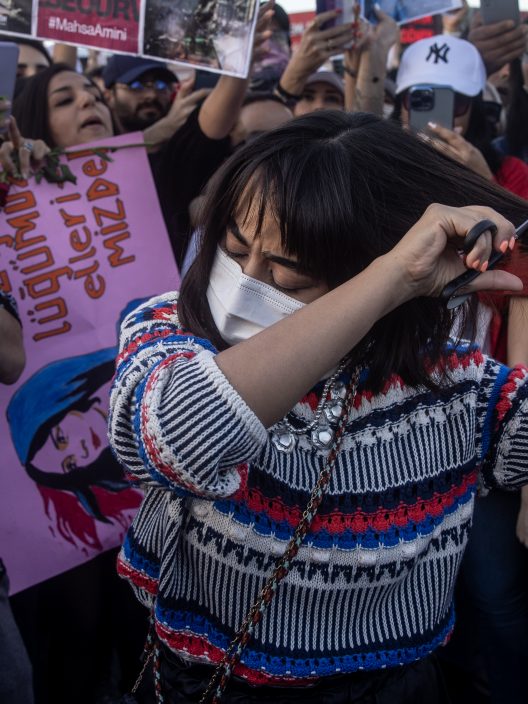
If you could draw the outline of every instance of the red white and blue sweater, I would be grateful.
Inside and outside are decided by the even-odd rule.
[[[374,394],[360,384],[327,494],[305,541],[235,671],[252,683],[301,684],[320,676],[401,665],[422,658],[446,641],[453,627],[453,586],[468,537],[479,473],[487,485],[515,489],[528,481],[528,369],[507,369],[470,347],[446,352],[451,385],[440,393],[406,386],[399,377],[390,378],[382,393]],[[159,639],[185,659],[217,663],[293,534],[326,457],[303,437],[292,454],[279,453],[270,440],[270,435],[215,364],[213,345],[180,329],[176,310],[177,294],[166,294],[141,306],[124,320],[116,376],[111,398],[110,437],[114,451],[131,476],[145,487],[145,499],[122,547],[118,571],[130,581],[143,604],[154,607]],[[293,413],[310,421],[319,400],[321,383],[296,406]]]

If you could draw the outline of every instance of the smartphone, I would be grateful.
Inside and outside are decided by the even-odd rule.
[[[4,98],[12,102],[14,94],[15,84],[16,80],[19,51],[19,46],[11,42],[0,42],[0,97]],[[3,127],[4,122],[10,116],[10,110],[0,112],[0,133],[5,133],[7,128]]]
[[[321,27],[322,30],[341,24],[351,23],[355,20],[354,7],[357,3],[357,0],[316,0],[316,14],[320,14],[324,12],[336,10],[341,10],[341,14],[336,18],[325,23]]]
[[[516,25],[520,23],[520,17],[519,0],[480,0],[480,12],[484,24],[490,24],[509,19],[514,21]]]
[[[409,125],[413,130],[422,132],[427,131],[428,122],[432,122],[452,130],[454,121],[454,102],[455,94],[452,88],[448,86],[428,85],[415,85],[409,89]]]

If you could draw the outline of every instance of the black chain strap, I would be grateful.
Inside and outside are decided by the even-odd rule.
[[[360,370],[356,370],[352,376],[339,420],[339,424],[325,465],[320,474],[307,506],[299,523],[282,556],[277,562],[273,572],[266,582],[257,599],[251,608],[211,678],[199,704],[218,704],[233,672],[241,657],[242,653],[252,636],[265,611],[272,599],[281,581],[285,578],[316,515],[329,484],[333,468],[335,464],[350,412],[356,393]]]

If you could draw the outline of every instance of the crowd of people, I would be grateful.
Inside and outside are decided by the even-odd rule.
[[[51,54],[39,42],[10,37],[20,45],[18,80],[12,104],[0,97],[0,111],[11,112],[0,138],[0,169],[14,177],[31,177],[51,152],[130,132],[142,140],[182,284],[180,291],[164,292],[127,312],[122,321],[114,380],[107,406],[110,444],[125,476],[144,496],[122,546],[8,598],[8,573],[0,570],[0,701],[7,704],[237,702],[348,702],[388,704],[521,704],[528,700],[528,307],[528,246],[514,232],[528,217],[528,24],[505,21],[487,25],[467,6],[437,18],[439,32],[403,48],[396,20],[375,8],[377,22],[335,23],[338,11],[316,14],[293,52],[288,15],[272,0],[260,7],[248,79],[197,71],[181,82],[172,66],[146,58],[114,54],[104,65],[79,69],[70,46]],[[0,291],[0,384],[15,384],[25,368],[23,331],[14,297]],[[413,127],[413,89],[426,86],[451,89],[453,123]],[[444,286],[469,269],[479,274],[463,291],[472,295],[461,307],[449,308],[441,296]],[[505,257],[490,271],[489,260],[498,251]],[[143,666],[143,675],[133,695],[129,694]]]

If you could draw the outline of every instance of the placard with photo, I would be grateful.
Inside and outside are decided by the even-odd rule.
[[[258,0],[181,0],[177,2],[170,0],[146,0],[143,6],[144,17],[142,38],[143,46],[139,49],[143,55],[192,66],[239,77],[246,77],[250,67],[252,42],[257,16]]]
[[[463,4],[461,0],[362,0],[362,15],[371,22],[376,23],[377,20],[374,8],[377,3],[381,10],[395,19],[400,25],[427,16],[443,13],[461,8]]]

